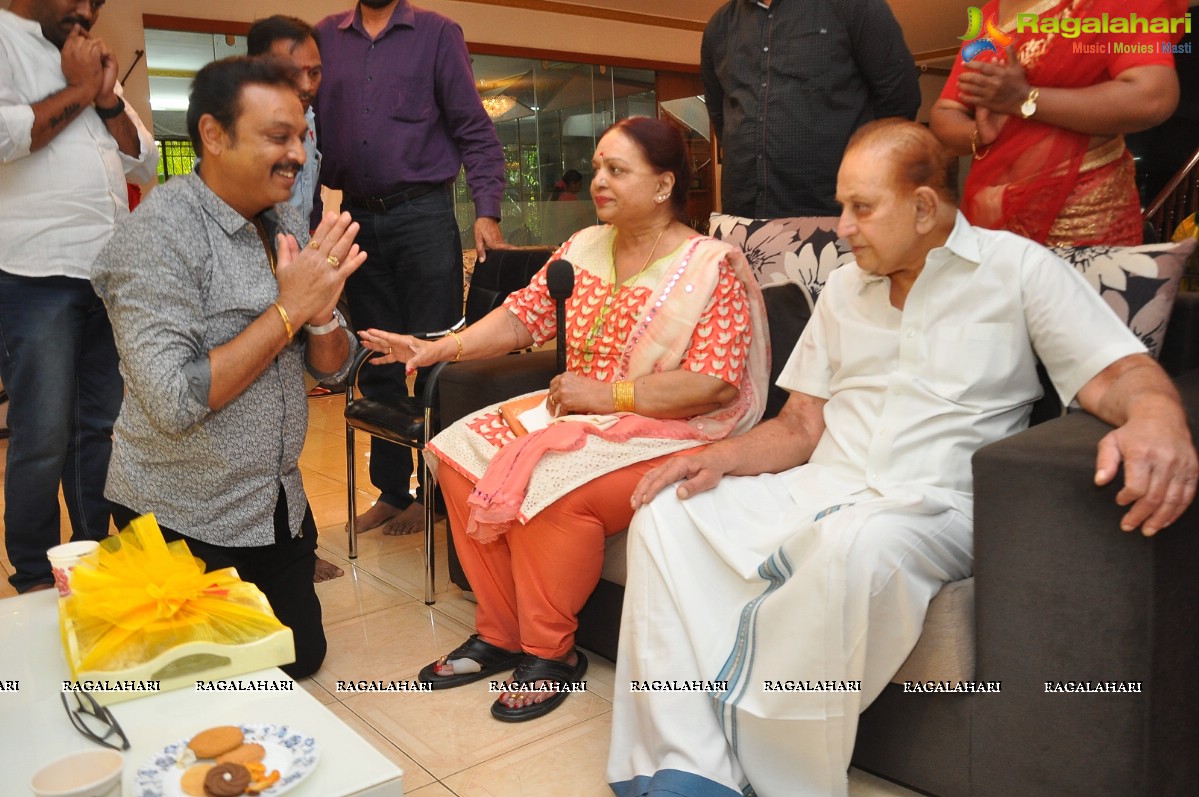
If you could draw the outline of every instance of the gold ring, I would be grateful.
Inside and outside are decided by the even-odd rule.
[[[319,249],[321,244],[314,240],[310,240],[308,244],[309,247],[315,249]]]
[[[329,264],[335,269],[339,268],[340,260],[336,255],[329,254],[326,259]]]
[[[392,347],[388,347],[387,354],[388,352],[388,356],[391,356],[393,351]]]

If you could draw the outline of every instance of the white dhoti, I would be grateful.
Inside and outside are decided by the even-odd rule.
[[[929,602],[945,582],[968,576],[972,561],[972,502],[964,493],[938,488],[883,496],[871,490],[852,493],[810,464],[783,474],[724,478],[717,488],[682,502],[669,489],[637,513],[629,533],[627,583],[620,642],[608,777],[617,795],[683,794],[692,796],[754,794],[764,797],[833,797],[847,794],[847,774],[859,715],[882,690],[917,642]],[[672,691],[705,681],[728,682],[724,691]]]

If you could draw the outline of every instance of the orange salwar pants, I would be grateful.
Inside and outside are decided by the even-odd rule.
[[[563,658],[573,649],[579,611],[598,583],[602,568],[606,537],[627,529],[632,516],[631,493],[644,474],[668,457],[659,457],[598,477],[555,502],[524,524],[516,523],[495,541],[483,544],[466,534],[468,499],[474,483],[451,467],[442,466],[439,475],[457,553],[477,599],[476,629],[483,640],[506,650],[521,650],[541,658]]]

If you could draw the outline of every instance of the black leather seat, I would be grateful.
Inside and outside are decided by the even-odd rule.
[[[357,559],[355,452],[355,430],[421,451],[438,429],[436,416],[441,371],[451,363],[439,363],[430,369],[422,396],[391,402],[385,402],[363,397],[355,398],[355,389],[360,369],[376,353],[365,349],[357,355],[347,378],[345,415],[348,507],[349,558]],[[500,305],[510,293],[527,285],[534,274],[542,268],[554,250],[547,247],[523,247],[489,252],[486,261],[475,265],[466,301],[464,318],[453,328],[456,330],[475,322]],[[434,604],[434,523],[435,489],[425,490],[424,503],[425,538],[425,603]],[[412,334],[430,339],[446,335],[448,331]],[[422,476],[425,486],[433,483],[426,464]]]

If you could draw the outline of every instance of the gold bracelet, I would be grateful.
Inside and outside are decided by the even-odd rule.
[[[454,338],[457,344],[457,353],[451,362],[456,362],[460,361],[464,350],[464,345],[459,333],[454,331],[450,331],[450,335]]]
[[[277,311],[283,323],[288,342],[290,343],[294,336],[294,331],[289,316],[287,312],[280,302],[277,301],[272,304]]]
[[[972,156],[977,160],[982,160],[990,153],[984,149],[983,155],[979,155],[980,136],[977,124],[972,132],[971,141],[971,146]],[[990,145],[982,145],[984,148]]]
[[[612,387],[614,407],[616,412],[633,412],[635,407],[635,393],[634,382],[631,380],[620,380],[613,383]]]

